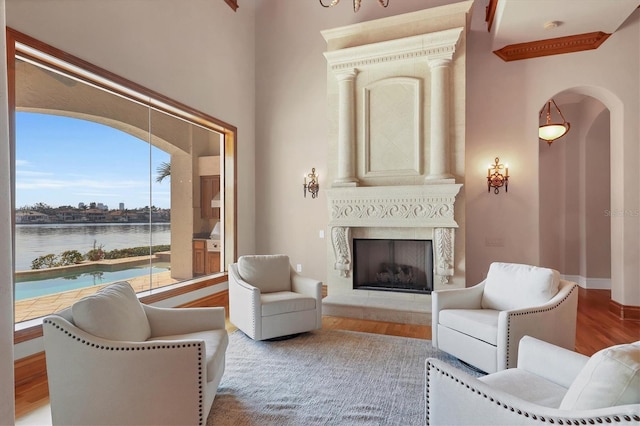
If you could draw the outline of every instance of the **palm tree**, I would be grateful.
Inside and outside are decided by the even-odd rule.
[[[156,179],[157,182],[160,183],[166,178],[170,176],[171,174],[171,167],[170,163],[164,162],[162,162],[160,166],[159,165],[156,171],[157,171],[158,175]]]

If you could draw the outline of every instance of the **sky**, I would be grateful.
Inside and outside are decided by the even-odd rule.
[[[17,112],[16,120],[16,208],[42,203],[55,207],[70,205],[76,207],[81,203],[88,205],[92,202],[105,204],[111,209],[117,209],[122,201],[128,210],[151,205],[161,208],[170,208],[170,177],[156,183],[157,169],[161,163],[170,161],[170,155],[154,147],[150,148],[148,143],[119,130],[100,124],[80,119],[37,113]]]

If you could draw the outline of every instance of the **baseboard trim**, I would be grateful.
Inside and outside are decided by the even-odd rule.
[[[562,275],[562,278],[566,280],[575,282],[581,287],[586,289],[590,289],[611,290],[611,278],[589,278],[577,275]]]
[[[619,317],[620,319],[625,320],[640,321],[640,306],[635,306],[623,305],[613,300],[609,300],[609,311]]]

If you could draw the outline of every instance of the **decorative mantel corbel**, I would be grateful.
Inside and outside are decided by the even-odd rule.
[[[350,228],[338,226],[336,227],[332,227],[331,232],[331,239],[335,258],[334,269],[339,271],[341,277],[349,277],[349,273],[352,263],[350,245]]]
[[[454,274],[454,236],[455,228],[434,228],[435,264],[435,274],[440,276],[441,284],[449,284],[451,278]]]

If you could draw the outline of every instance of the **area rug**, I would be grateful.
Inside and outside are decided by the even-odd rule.
[[[226,368],[207,422],[207,426],[287,425],[425,425],[424,372],[426,357],[437,357],[477,376],[481,374],[451,356],[433,348],[430,341],[426,340],[346,331],[318,330],[280,341],[253,341],[240,331],[232,332],[226,355]]]

